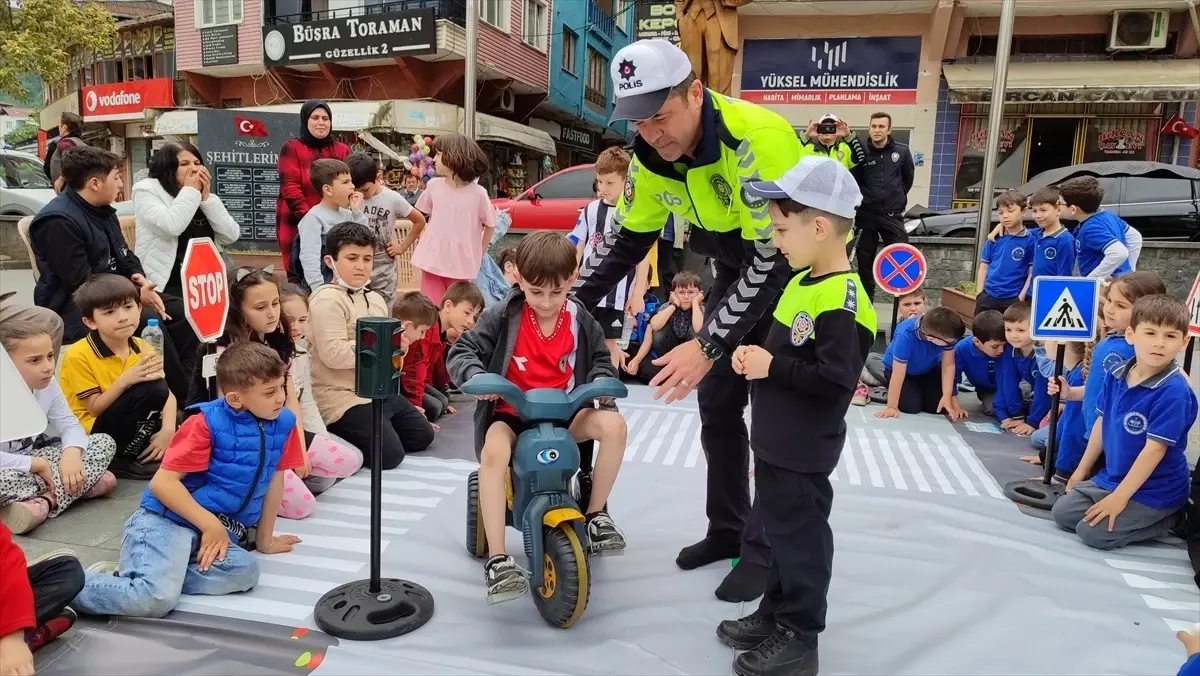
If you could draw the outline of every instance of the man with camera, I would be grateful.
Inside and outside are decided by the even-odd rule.
[[[861,190],[863,201],[857,212],[856,225],[860,230],[856,250],[857,264],[860,278],[869,299],[875,290],[873,264],[880,242],[885,246],[895,243],[908,241],[908,235],[904,228],[903,217],[907,202],[907,194],[913,185],[914,175],[914,162],[908,147],[891,138],[891,117],[888,113],[878,112],[871,115],[868,131],[871,142],[862,146],[865,153],[864,159],[855,166],[852,172]]]
[[[863,162],[865,153],[862,143],[848,125],[833,113],[826,113],[816,122],[811,121],[801,139],[802,146],[801,151],[802,155],[822,155],[838,161],[850,171]]]

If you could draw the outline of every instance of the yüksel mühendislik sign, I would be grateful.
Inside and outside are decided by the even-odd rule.
[[[1200,97],[1200,89],[1196,88],[1113,87],[1074,89],[1052,88],[1024,89],[1008,89],[1005,93],[1005,101],[1012,103],[1074,103],[1169,102],[1193,101]],[[950,92],[950,100],[955,103],[988,102],[992,101],[992,90],[963,90]]]
[[[263,31],[263,47],[264,61],[267,66],[286,66],[326,62],[383,59],[436,53],[436,21],[433,7],[424,8],[368,14],[301,23],[264,26]]]
[[[748,101],[773,104],[868,105],[909,105],[915,103],[919,69],[921,37],[859,37],[854,38],[770,39],[749,39],[744,41],[740,98]]]

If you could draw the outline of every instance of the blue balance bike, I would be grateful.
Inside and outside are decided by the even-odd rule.
[[[524,392],[499,374],[477,374],[461,386],[461,392],[474,396],[498,395],[512,406],[520,419],[533,425],[517,437],[506,482],[507,509],[506,524],[522,531],[524,548],[531,570],[533,600],[540,614],[554,627],[571,628],[581,619],[588,603],[590,587],[584,510],[590,494],[590,457],[581,473],[581,451],[567,429],[574,414],[600,398],[622,398],[628,395],[627,387],[616,378],[601,378],[566,392],[555,389],[536,389]],[[468,481],[466,547],[471,556],[482,559],[487,552],[476,470]]]

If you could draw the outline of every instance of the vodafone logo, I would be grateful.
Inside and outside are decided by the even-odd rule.
[[[129,106],[136,106],[141,104],[142,100],[141,94],[136,92],[130,94],[122,90],[114,93],[101,96],[94,91],[89,91],[86,98],[86,107],[89,112],[95,112],[98,106],[106,108]]]
[[[162,108],[173,107],[173,80],[169,78],[154,79],[107,85],[97,85],[84,88],[82,95],[82,113],[85,119],[93,121],[106,120],[135,119],[142,117],[146,108]]]

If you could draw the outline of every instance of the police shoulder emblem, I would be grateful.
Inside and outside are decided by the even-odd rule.
[[[793,345],[798,347],[804,344],[812,335],[814,328],[814,323],[812,318],[807,312],[801,311],[796,316],[793,321],[791,328],[791,341]]]
[[[743,185],[740,192],[741,198],[743,202],[748,208],[757,210],[765,207],[768,201],[766,198],[757,196],[750,193],[744,185]]]
[[[891,155],[891,159],[894,163],[899,161],[901,155],[897,152],[893,152]]]
[[[626,181],[624,191],[624,197],[627,205],[631,205],[634,201],[635,191],[633,178],[631,174]]]
[[[710,179],[710,183],[717,197],[725,208],[729,208],[732,200],[732,189],[730,185],[722,175],[715,175]]]
[[[844,159],[844,151],[840,150],[836,151],[837,158],[839,161]]]

